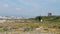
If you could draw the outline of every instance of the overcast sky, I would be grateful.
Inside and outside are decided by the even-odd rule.
[[[0,15],[3,16],[23,16],[32,17],[40,15],[46,15],[50,12],[54,14],[52,15],[60,15],[60,0],[0,0]]]

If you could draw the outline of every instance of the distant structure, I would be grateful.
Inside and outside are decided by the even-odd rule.
[[[52,16],[52,13],[48,13],[48,16]]]

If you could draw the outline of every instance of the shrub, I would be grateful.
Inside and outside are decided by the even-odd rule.
[[[4,31],[8,31],[8,28],[6,27],[3,28]]]

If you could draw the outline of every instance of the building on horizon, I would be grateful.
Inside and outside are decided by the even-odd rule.
[[[48,13],[48,16],[52,16],[52,13]]]

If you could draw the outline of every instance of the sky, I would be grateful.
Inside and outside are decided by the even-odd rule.
[[[60,0],[0,0],[0,16],[19,16],[32,17],[42,15],[40,16],[45,16],[49,13],[52,13],[54,15],[60,15]]]

